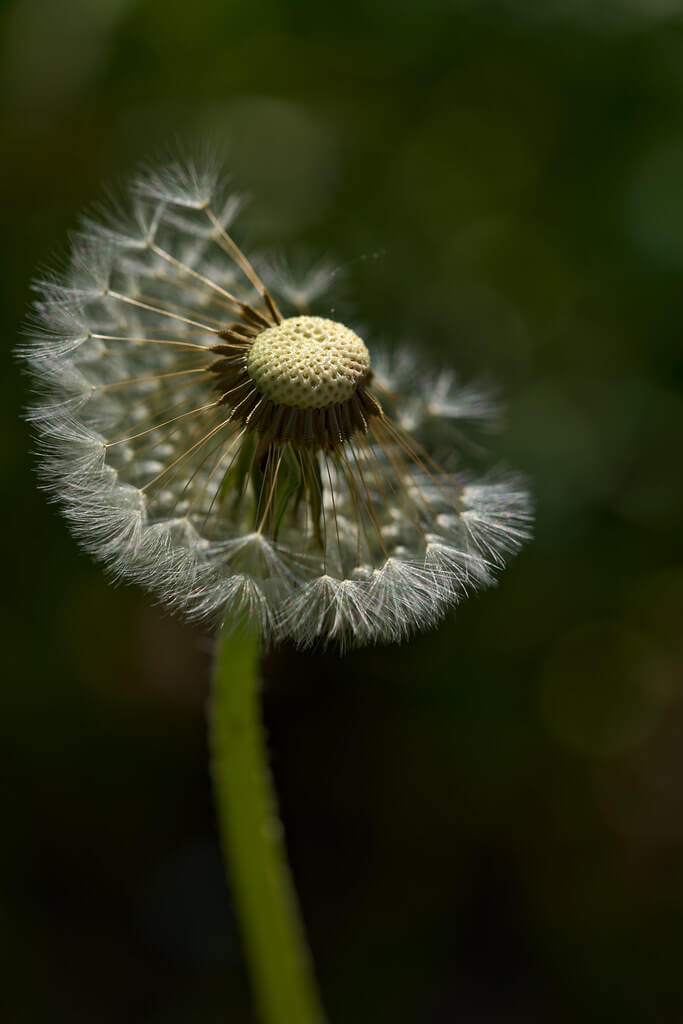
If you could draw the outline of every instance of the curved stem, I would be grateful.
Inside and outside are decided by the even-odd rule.
[[[259,640],[255,632],[231,634],[229,622],[219,637],[213,679],[213,695],[209,712],[214,784],[222,843],[232,885],[233,896],[240,922],[255,997],[263,1024],[323,1024],[324,1017],[315,985],[287,860],[268,763],[265,734],[261,721],[260,704]]]

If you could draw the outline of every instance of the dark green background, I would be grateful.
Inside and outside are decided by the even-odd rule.
[[[150,607],[145,593],[109,586],[35,487],[27,430],[19,418],[26,387],[10,354],[27,305],[33,269],[61,255],[79,210],[144,158],[213,141],[228,144],[232,168],[255,197],[240,238],[284,252],[318,252],[347,266],[347,283],[335,309],[371,325],[369,337],[412,341],[422,358],[498,384],[509,403],[496,456],[528,474],[537,502],[537,535],[492,591],[473,599],[440,629],[398,649],[375,649],[341,659],[284,652],[269,662],[265,713],[293,863],[331,1024],[611,1021],[681,1022],[683,1012],[683,802],[681,360],[683,245],[683,4],[678,0],[467,0],[229,3],[224,0],[14,0],[2,8],[2,324],[3,646],[0,880],[5,895],[0,957],[9,969],[1,994],[11,1024],[202,1024],[251,1022],[243,961],[217,851],[204,730],[211,639]]]

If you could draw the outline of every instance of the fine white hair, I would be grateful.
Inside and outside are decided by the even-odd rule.
[[[289,639],[304,647],[333,640],[342,647],[403,640],[414,631],[434,625],[471,590],[491,584],[505,559],[530,535],[530,500],[521,480],[510,474],[476,479],[465,467],[468,429],[495,421],[497,405],[478,389],[460,386],[453,372],[426,369],[414,349],[379,352],[369,343],[373,371],[360,429],[348,430],[341,442],[315,444],[303,413],[299,434],[286,432],[297,410],[280,412],[277,426],[237,415],[227,385],[217,389],[216,365],[279,318],[307,313],[336,277],[328,261],[296,278],[287,262],[262,258],[263,277],[234,241],[231,228],[242,207],[241,198],[225,188],[219,167],[177,163],[138,175],[122,203],[85,219],[73,242],[66,272],[42,276],[22,354],[34,381],[35,398],[29,415],[36,433],[41,481],[58,502],[78,540],[117,577],[142,583],[168,606],[194,618],[256,621],[266,643]],[[267,429],[279,440],[265,447]]]

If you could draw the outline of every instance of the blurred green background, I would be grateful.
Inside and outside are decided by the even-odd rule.
[[[218,855],[204,732],[211,637],[151,609],[145,593],[109,586],[35,487],[28,432],[20,417],[26,385],[11,357],[35,268],[60,256],[79,210],[144,158],[213,140],[227,142],[236,176],[255,196],[245,239],[283,252],[328,254],[347,270],[347,289],[336,308],[372,325],[371,338],[413,341],[424,358],[497,383],[509,406],[496,456],[528,474],[537,500],[537,534],[494,590],[472,599],[438,630],[405,646],[339,657],[282,652],[268,663],[266,717],[293,865],[331,1022],[407,1024],[683,1020],[683,629],[681,322],[683,311],[683,2],[677,0],[351,0],[343,5],[213,0],[12,0],[2,7],[2,321],[5,364],[1,379],[4,595],[1,706],[3,821],[0,861],[4,1019],[19,1024],[207,1024],[252,1022],[243,959]]]

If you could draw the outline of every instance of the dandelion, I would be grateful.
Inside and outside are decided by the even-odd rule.
[[[164,603],[192,617],[255,621],[266,643],[289,639],[304,647],[334,639],[341,647],[404,640],[413,630],[436,624],[470,589],[490,584],[503,561],[529,534],[529,506],[525,490],[514,477],[475,479],[463,464],[466,428],[492,420],[495,410],[484,395],[457,387],[450,372],[432,373],[406,351],[371,355],[366,340],[349,325],[311,310],[334,276],[328,267],[313,268],[298,282],[289,269],[250,260],[234,240],[232,225],[242,206],[240,198],[223,188],[215,170],[175,165],[135,178],[123,207],[86,221],[74,239],[67,273],[39,281],[30,341],[22,347],[39,392],[30,414],[39,440],[41,475],[85,547],[121,577],[144,584]]]
[[[21,349],[33,375],[37,396],[30,414],[38,438],[41,477],[85,547],[119,577],[143,583],[171,608],[223,622],[214,674],[210,724],[218,815],[259,1009],[266,1024],[321,1024],[324,1017],[311,972],[267,770],[267,752],[258,712],[258,644],[291,640],[302,647],[333,641],[340,647],[404,640],[413,630],[433,625],[471,589],[491,583],[498,568],[529,534],[529,502],[524,488],[513,476],[479,479],[466,472],[467,428],[491,422],[496,410],[483,394],[457,387],[451,372],[431,372],[406,350],[371,354],[362,332],[314,308],[335,274],[322,264],[298,279],[285,264],[249,259],[232,235],[241,200],[222,187],[215,170],[176,165],[137,177],[122,207],[83,221],[65,273],[40,280],[29,339]],[[230,628],[241,619],[251,627],[236,641]]]

